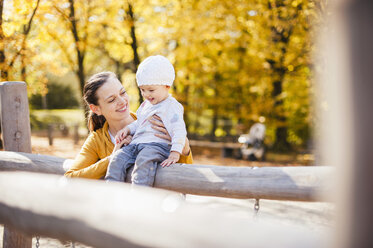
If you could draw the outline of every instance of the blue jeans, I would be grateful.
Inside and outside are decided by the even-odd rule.
[[[106,175],[104,180],[113,181],[119,181],[124,182],[126,177],[127,169],[134,164],[134,169],[132,173],[132,183],[138,185],[153,186],[154,182],[155,175],[158,164],[168,158],[170,151],[171,145],[164,143],[156,143],[147,143],[131,144],[124,147],[117,151],[113,156],[110,161]]]

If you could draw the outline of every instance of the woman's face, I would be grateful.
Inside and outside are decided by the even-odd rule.
[[[97,90],[96,94],[98,99],[98,106],[94,105],[90,108],[98,115],[103,115],[108,121],[113,120],[121,120],[129,115],[130,111],[129,110],[129,97],[126,92],[124,88],[118,79],[114,78],[110,78]]]

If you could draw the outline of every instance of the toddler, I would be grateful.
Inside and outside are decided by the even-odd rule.
[[[126,171],[131,165],[135,164],[132,176],[132,183],[138,185],[153,186],[155,174],[159,162],[164,167],[177,162],[185,144],[186,134],[185,124],[183,118],[183,107],[176,99],[169,94],[169,90],[172,85],[175,78],[175,71],[168,59],[160,55],[147,57],[139,66],[136,75],[137,82],[144,100],[136,112],[137,116],[137,120],[118,132],[115,138],[117,143],[123,140],[129,135],[133,135],[131,143],[117,151],[113,156],[109,164],[105,180],[114,181],[125,181]],[[154,135],[157,131],[152,128],[149,120],[155,115],[160,117],[171,137],[171,142],[167,143],[167,141]]]

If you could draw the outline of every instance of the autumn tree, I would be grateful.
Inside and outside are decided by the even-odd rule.
[[[7,76],[7,71],[5,61],[5,37],[3,29],[3,14],[4,4],[4,0],[1,0],[0,3],[0,57],[1,81],[6,80]]]
[[[27,57],[32,57],[32,51],[27,46],[27,39],[30,33],[35,16],[39,6],[40,0],[28,2],[24,4],[18,1],[14,1],[12,5],[13,9],[8,9],[7,19],[12,21],[7,24],[8,35],[4,31],[4,7],[4,1],[2,0],[0,7],[0,52],[1,74],[2,80],[21,80],[26,82]],[[17,62],[20,69],[15,69],[17,66]],[[13,17],[19,15],[21,17]],[[15,15],[10,15],[11,13]]]
[[[133,74],[135,74],[138,66],[141,61],[139,53],[138,35],[136,28],[137,16],[135,13],[135,4],[131,1],[122,1],[120,2],[116,2],[111,5],[104,8],[107,11],[97,13],[97,17],[98,19],[96,23],[100,26],[100,32],[104,35],[99,35],[97,40],[95,42],[96,46],[101,54],[108,58],[115,66],[115,72],[119,78],[128,70]],[[142,97],[138,89],[139,103],[142,103]]]
[[[49,76],[59,77],[73,71],[81,95],[87,76],[103,70],[113,70],[123,82],[131,97],[133,111],[141,100],[134,75],[141,60],[150,55],[161,54],[169,58],[175,67],[177,75],[172,92],[185,108],[185,120],[189,134],[208,135],[212,137],[235,136],[243,132],[247,132],[254,122],[266,123],[268,141],[277,149],[289,150],[290,144],[304,145],[311,134],[312,114],[310,109],[312,94],[313,63],[311,55],[314,46],[312,39],[314,33],[312,26],[320,17],[320,0],[224,1],[220,0],[200,1],[154,0],[148,1],[52,0],[28,1],[26,5],[21,5],[19,0],[14,0],[14,18],[0,19],[0,51],[1,75],[17,79],[26,74],[32,91],[43,90]],[[10,69],[4,69],[12,59],[15,65]],[[22,73],[22,64],[27,66]]]
[[[311,60],[313,43],[310,37],[313,23],[312,19],[315,15],[315,4],[311,1],[275,1],[269,0],[266,5],[265,12],[266,19],[262,22],[265,32],[261,33],[266,37],[262,39],[267,42],[269,51],[266,55],[267,70],[272,82],[272,90],[271,95],[273,104],[272,111],[269,117],[275,125],[275,142],[272,148],[282,151],[290,150],[289,131],[294,135],[299,135],[301,129],[309,132],[310,119],[309,119],[311,68],[312,64]],[[295,119],[304,123],[309,123],[297,130],[290,123]],[[297,106],[296,110],[293,106]]]

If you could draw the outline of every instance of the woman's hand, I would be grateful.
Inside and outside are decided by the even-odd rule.
[[[156,115],[153,115],[152,118],[149,119],[149,121],[152,125],[152,128],[162,133],[158,134],[157,133],[154,135],[160,138],[164,139],[168,141],[171,141],[171,137],[164,125],[160,117]]]
[[[153,124],[152,127],[154,129],[161,132],[163,134],[156,134],[154,135],[158,137],[164,139],[168,141],[171,141],[171,137],[168,132],[163,123],[160,117],[156,115],[153,115],[149,122]],[[190,148],[189,142],[188,138],[186,138],[184,147],[182,151],[182,155],[187,156],[189,155],[191,149]]]
[[[182,155],[187,156],[191,153],[190,152],[191,148],[190,147],[188,138],[186,136],[185,140],[185,144],[184,147],[182,151]]]

